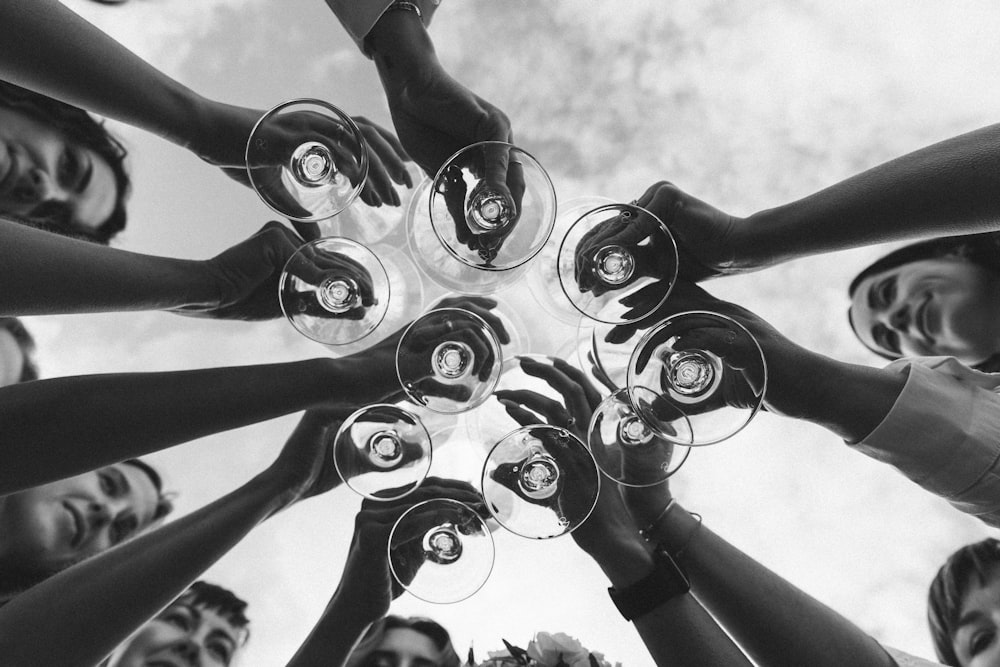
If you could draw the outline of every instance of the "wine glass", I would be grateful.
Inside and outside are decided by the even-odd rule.
[[[419,486],[429,471],[432,458],[431,439],[425,427],[417,416],[395,405],[375,404],[357,410],[344,421],[334,438],[334,463],[338,473],[348,487],[366,498],[384,501],[405,497]]]
[[[469,410],[480,404],[490,395],[499,378],[502,360],[498,336],[480,316],[460,308],[440,308],[429,311],[414,321],[404,332],[399,342],[396,357],[397,374],[403,390],[412,401],[435,412],[455,414]]]
[[[674,443],[690,445],[712,444],[730,437],[747,425],[762,405],[766,385],[767,369],[761,348],[749,331],[731,318],[712,312],[692,311],[673,315],[645,333],[631,356],[626,377],[630,402],[645,423],[659,435]]]
[[[690,448],[659,437],[643,420],[632,406],[628,390],[623,388],[606,397],[594,412],[588,431],[588,444],[598,466],[605,475],[620,485],[632,487],[644,487],[657,485],[670,477],[682,466],[690,452]],[[635,390],[649,402],[655,400],[652,391],[641,387]],[[683,419],[683,415],[678,414],[676,418]]]
[[[263,115],[254,126],[247,143],[246,162],[250,182],[264,203],[279,214],[297,221],[314,222],[334,216],[349,206],[362,190],[367,178],[369,163],[366,143],[361,132],[352,119],[335,106],[316,99],[297,99],[280,104]]]
[[[536,425],[519,428],[496,443],[485,461],[482,474],[482,491],[487,507],[498,522],[509,531],[528,538],[547,539],[571,532],[586,520],[595,507],[600,489],[600,473],[591,453],[581,441],[565,429],[548,425]]]
[[[483,519],[469,506],[453,499],[436,498],[415,504],[397,519],[390,534],[388,545],[388,557],[392,575],[402,587],[416,597],[427,602],[442,604],[459,602],[470,597],[484,585],[492,571],[495,549],[491,533]]]
[[[581,313],[597,321],[612,324],[624,324],[637,321],[654,311],[665,301],[676,279],[678,264],[676,244],[667,228],[654,214],[633,204],[608,204],[586,212],[572,225],[563,238],[557,257],[559,282],[563,292],[573,306]],[[640,305],[630,304],[629,298],[642,290],[646,296]],[[650,290],[656,290],[658,299],[648,297]]]
[[[320,239],[304,244],[288,259],[279,280],[279,301],[284,314],[297,330],[310,339],[329,345],[345,345],[362,339],[377,328],[387,313],[390,300],[390,284],[388,275],[381,261],[366,247],[349,239],[332,237]]]
[[[535,300],[547,314],[565,324],[576,326],[580,318],[580,312],[565,296],[560,289],[553,289],[559,282],[559,250],[563,239],[573,224],[588,212],[597,208],[616,203],[609,198],[597,196],[586,196],[572,199],[564,203],[560,202],[553,231],[543,248],[528,269],[526,281],[530,292]]]
[[[429,278],[446,289],[465,294],[488,294],[523,277],[528,262],[540,251],[550,234],[555,220],[556,196],[548,175],[534,157],[517,147],[501,142],[480,142],[460,150],[443,165],[433,180],[422,183],[409,209],[408,238],[414,255],[421,258],[417,263]]]
[[[406,254],[401,250],[406,244],[406,223],[409,206],[420,189],[415,186],[411,188],[389,180],[389,185],[394,188],[401,204],[400,206],[383,205],[378,207],[368,206],[349,206],[333,217],[318,221],[316,225],[321,236],[346,236],[371,247],[382,256],[378,246],[392,247],[402,254]],[[419,184],[423,177],[422,173],[414,163],[405,163],[411,182]]]

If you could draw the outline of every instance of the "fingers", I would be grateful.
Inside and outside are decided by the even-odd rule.
[[[537,415],[522,407],[513,401],[505,399],[499,399],[508,414],[519,424],[523,427],[536,425],[543,422]]]
[[[543,416],[550,425],[561,427],[565,427],[571,415],[562,403],[532,391],[528,390],[500,390],[495,392],[495,396],[504,404],[512,403],[531,410]]]
[[[353,117],[361,130],[371,150],[381,161],[389,177],[396,183],[412,188],[413,184],[405,164],[409,158],[395,135],[378,125],[362,117]]]
[[[603,399],[601,395],[588,379],[583,371],[573,366],[563,359],[554,357],[551,357],[554,368],[565,375],[582,390],[587,404],[592,411],[601,403]]]
[[[592,411],[590,403],[581,384],[572,379],[553,365],[546,364],[527,357],[521,357],[520,361],[522,369],[529,375],[540,378],[545,381],[563,397],[564,403],[569,415],[582,426],[589,423]],[[564,427],[566,422],[556,424]]]

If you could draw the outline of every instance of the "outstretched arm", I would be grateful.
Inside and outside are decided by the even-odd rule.
[[[277,459],[270,467],[237,490],[187,516],[75,566],[28,590],[0,609],[0,653],[10,666],[97,664],[137,628],[168,604],[261,522],[300,499],[330,490],[337,484],[325,435],[328,428],[337,428],[337,421],[328,415],[307,412]]]
[[[672,554],[683,553],[677,558],[689,577],[693,592],[697,598],[760,666],[767,667],[789,667],[807,664],[816,667],[850,665],[861,667],[894,667],[895,663],[878,642],[847,619],[754,560],[704,526],[684,508],[675,503],[654,523],[650,540],[664,546]],[[647,489],[638,489],[626,494],[635,522],[646,526],[657,517],[670,500],[669,489],[664,485]]]

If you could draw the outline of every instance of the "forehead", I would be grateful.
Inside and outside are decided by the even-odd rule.
[[[185,612],[198,619],[198,628],[205,635],[215,632],[221,632],[231,639],[235,643],[240,643],[239,638],[244,634],[244,629],[237,627],[227,618],[214,609],[195,602],[192,594],[184,594],[156,617],[162,619],[172,612]]]
[[[410,628],[394,628],[387,631],[376,649],[378,651],[392,653],[401,657],[407,657],[411,659],[420,658],[436,663],[439,659],[439,652],[433,641],[426,635]]]

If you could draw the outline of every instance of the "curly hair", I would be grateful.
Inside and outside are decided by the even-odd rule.
[[[127,153],[123,145],[109,133],[102,123],[83,110],[4,81],[0,81],[0,106],[21,112],[60,131],[72,141],[93,151],[108,163],[114,175],[116,188],[115,206],[109,217],[95,229],[72,225],[72,221],[63,219],[16,219],[49,231],[60,233],[71,232],[71,236],[80,237],[105,245],[126,226],[126,205],[131,185],[124,163]]]
[[[951,258],[960,258],[1000,275],[1000,232],[977,234],[944,237],[920,242],[905,246],[882,257],[864,269],[854,277],[848,289],[849,298],[853,298],[861,282],[874,275],[911,263],[930,259]],[[971,367],[984,372],[1000,372],[1000,350],[999,352]],[[883,350],[869,348],[872,352],[885,359],[892,360],[899,357],[888,354]],[[857,338],[857,332],[849,309],[848,314],[849,323]]]
[[[371,626],[347,660],[346,667],[362,667],[371,653],[378,649],[384,638],[387,631],[400,628],[413,630],[428,637],[439,651],[437,663],[440,667],[460,667],[461,660],[453,647],[449,633],[443,626],[428,618],[412,617],[408,618],[391,615],[383,618]]]
[[[946,665],[961,667],[953,648],[953,641],[964,600],[972,584],[983,586],[1000,567],[1000,540],[988,538],[978,542],[964,546],[951,555],[937,573],[929,588],[927,614],[932,639],[938,658]]]

